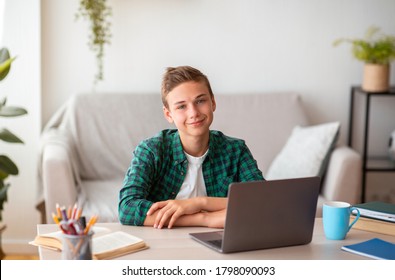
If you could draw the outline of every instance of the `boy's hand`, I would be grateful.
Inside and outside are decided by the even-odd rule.
[[[202,210],[200,205],[199,198],[191,198],[193,199],[179,200],[170,200],[157,202],[153,204],[147,213],[147,217],[151,215],[157,211],[156,218],[154,224],[154,228],[161,228],[167,224],[168,228],[172,228],[172,227],[178,218],[184,215],[193,214],[200,212]]]
[[[214,228],[224,228],[225,222],[226,213],[226,209],[221,210],[212,212],[204,212],[204,223],[207,227]]]

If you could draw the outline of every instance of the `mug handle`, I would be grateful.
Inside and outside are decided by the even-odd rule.
[[[357,215],[353,222],[349,225],[348,232],[352,227],[357,221],[360,217],[360,213],[359,209],[355,208],[356,207],[351,207],[350,209],[351,213],[354,209],[357,213]]]

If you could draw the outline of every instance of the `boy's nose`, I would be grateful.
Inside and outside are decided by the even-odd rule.
[[[191,118],[192,117],[199,115],[199,111],[196,105],[194,105],[190,106],[189,114]]]

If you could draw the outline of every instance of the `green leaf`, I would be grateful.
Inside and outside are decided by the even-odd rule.
[[[8,157],[4,155],[0,155],[0,172],[0,177],[3,177],[4,175],[5,174],[13,175],[18,175],[19,171],[18,168],[12,160]],[[1,174],[1,173],[5,173],[3,174]]]
[[[1,169],[0,170],[0,182],[6,179],[6,178],[10,175]]]
[[[12,117],[19,116],[27,114],[27,110],[23,108],[19,107],[11,106],[3,106],[1,107],[0,108],[0,116],[5,117]]]
[[[1,213],[4,208],[4,203],[7,202],[8,199],[7,194],[8,189],[10,186],[10,184],[5,184],[5,186],[1,180],[0,183],[1,186],[0,191],[0,222],[2,219]]]
[[[352,47],[352,52],[355,58],[366,63],[381,64],[385,65],[391,63],[395,58],[395,36],[386,35],[380,32],[380,28],[373,26],[366,31],[365,39],[337,39],[333,44],[335,47],[344,42],[350,43]]]
[[[7,129],[6,128],[2,128],[4,129],[0,130],[0,139],[6,142],[13,143],[22,143],[23,145],[23,141],[18,137]]]
[[[10,70],[11,66],[11,64],[16,58],[17,57],[11,58],[8,49],[4,48],[3,47],[0,51],[0,81],[4,79],[8,74]]]

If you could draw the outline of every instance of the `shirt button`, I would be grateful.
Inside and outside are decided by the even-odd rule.
[[[175,164],[179,163],[177,162],[179,161],[175,161]]]
[[[172,192],[172,195],[175,195],[175,192]]]
[[[179,173],[182,175],[184,175],[184,172]]]

